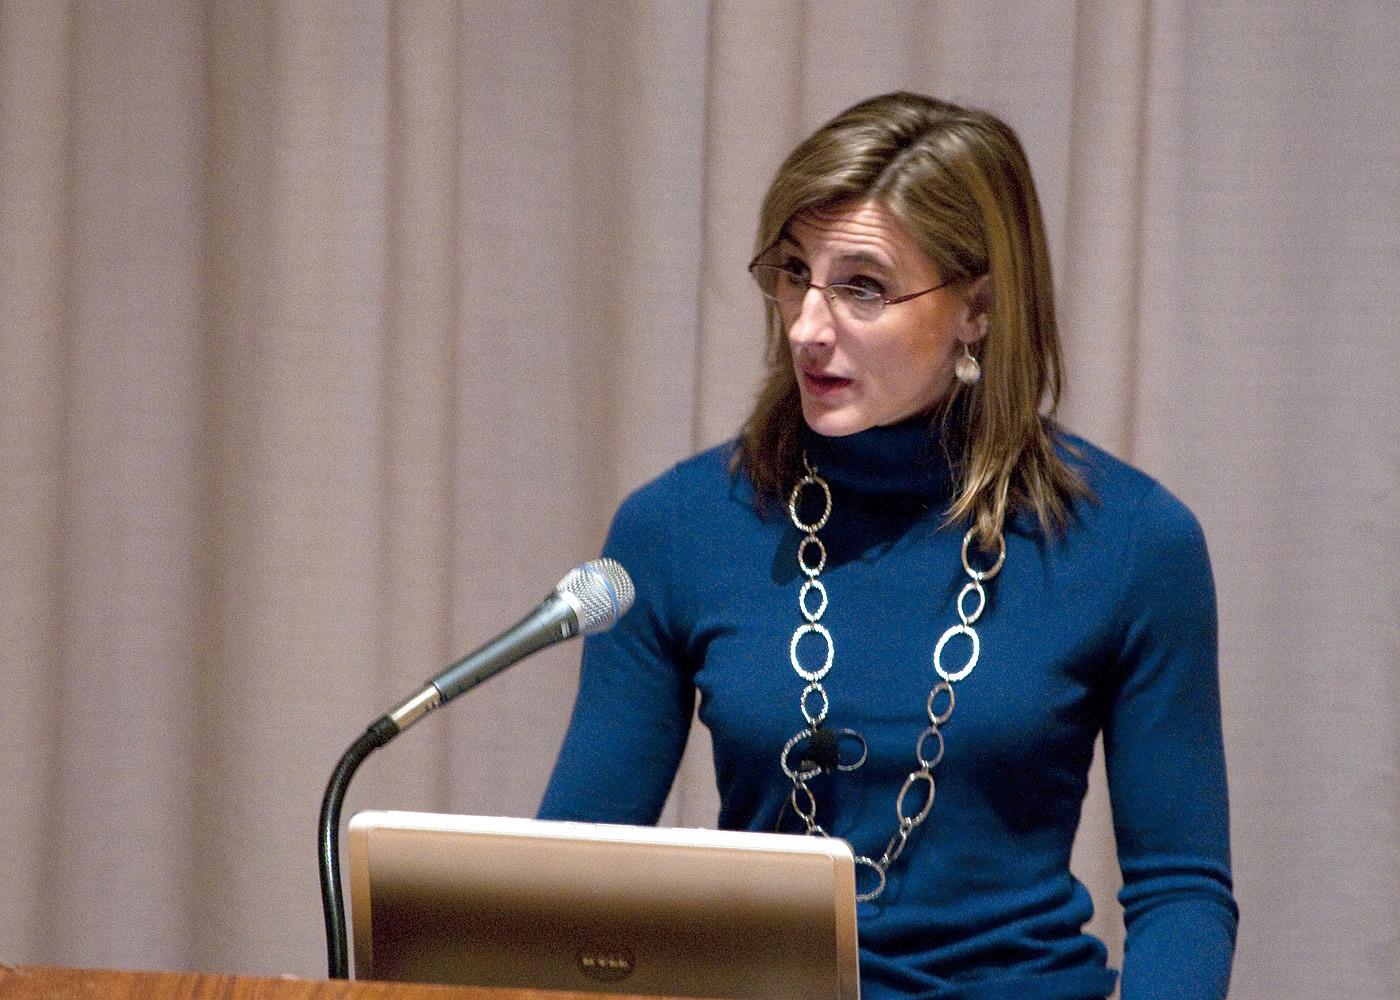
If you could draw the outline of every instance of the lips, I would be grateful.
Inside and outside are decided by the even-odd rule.
[[[820,396],[833,394],[852,384],[852,379],[807,368],[799,368],[800,377],[804,388],[813,393]]]

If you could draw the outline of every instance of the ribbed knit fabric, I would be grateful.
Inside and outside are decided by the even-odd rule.
[[[932,812],[893,867],[884,894],[858,910],[863,999],[913,998],[1072,1000],[1105,997],[1115,985],[1102,943],[1080,930],[1091,914],[1091,898],[1067,868],[1096,735],[1104,734],[1127,927],[1123,999],[1224,997],[1238,920],[1230,880],[1226,788],[1219,713],[1214,592],[1204,539],[1191,512],[1153,480],[1083,441],[1068,439],[1096,499],[1078,503],[1067,532],[1049,540],[1025,517],[1007,526],[1005,567],[989,585],[979,664],[957,687]],[[722,828],[799,831],[777,755],[804,723],[797,702],[804,684],[789,664],[788,644],[799,617],[798,533],[782,508],[759,517],[748,479],[728,472],[732,444],[695,456],[631,495],[617,514],[604,552],[626,566],[638,588],[637,604],[614,630],[586,641],[577,706],[539,815],[548,818],[651,824],[659,815],[685,744],[697,692],[700,717],[712,732]],[[860,770],[813,779],[821,825],[876,858],[896,828],[895,797],[915,762],[915,743],[925,724],[934,643],[957,618],[962,530],[939,527],[950,495],[950,467],[918,421],[841,438],[808,437],[808,457],[832,486],[835,511],[820,534],[829,554],[822,576],[831,602],[822,619],[834,636],[835,664],[824,683],[831,699],[829,726],[854,728],[868,740],[870,758]],[[807,667],[820,663],[822,645],[805,640],[799,650]],[[946,663],[964,663],[967,646],[952,644]]]

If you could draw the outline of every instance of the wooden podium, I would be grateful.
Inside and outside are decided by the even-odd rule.
[[[0,1000],[679,1000],[675,998],[626,996],[608,994],[351,981],[333,981],[169,972],[137,972],[0,965]]]

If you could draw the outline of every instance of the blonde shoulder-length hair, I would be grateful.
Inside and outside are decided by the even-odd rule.
[[[957,383],[931,418],[930,429],[950,449],[957,473],[956,491],[946,515],[947,524],[970,524],[982,546],[994,545],[1010,512],[1032,511],[1048,535],[1064,526],[1073,497],[1088,494],[1081,477],[1056,453],[1050,421],[1062,392],[1061,352],[1056,327],[1051,270],[1042,217],[1027,159],[1014,130],[991,114],[920,95],[900,91],[866,100],[839,114],[796,148],[781,166],[763,202],[756,243],[760,255],[778,241],[788,223],[798,212],[873,198],[900,221],[941,274],[965,293],[983,275],[989,276],[979,296],[989,312],[986,333],[977,346],[983,378],[971,388]],[[791,358],[777,310],[768,304],[767,375],[755,407],[742,430],[735,463],[749,474],[763,503],[783,497],[802,473],[801,406]]]

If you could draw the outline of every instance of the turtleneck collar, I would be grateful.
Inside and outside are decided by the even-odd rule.
[[[803,424],[803,441],[809,461],[831,485],[858,494],[881,498],[917,498],[932,505],[944,506],[952,494],[953,477],[948,458],[941,444],[930,432],[929,417],[918,416],[893,425],[878,427],[847,436],[831,437],[819,435]]]

